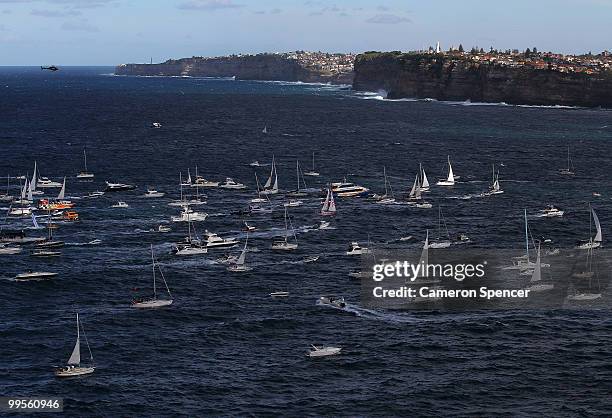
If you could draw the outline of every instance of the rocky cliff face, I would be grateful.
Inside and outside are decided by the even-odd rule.
[[[199,57],[170,60],[160,64],[123,64],[116,67],[115,74],[124,75],[171,76],[229,77],[245,80],[261,80],[314,82],[352,84],[352,72],[342,73],[333,73],[322,71],[304,66],[299,61],[275,54],[260,54],[258,55],[234,56],[211,58],[203,58]]]
[[[424,54],[420,55],[391,52],[389,53],[367,53],[358,55],[355,60],[353,89],[367,91],[386,90],[389,98],[433,98],[439,100],[484,102],[537,105],[558,105],[596,107],[612,107],[612,74],[589,75],[580,73],[566,73],[545,69],[535,69],[476,63],[469,60],[457,60],[442,56]]]

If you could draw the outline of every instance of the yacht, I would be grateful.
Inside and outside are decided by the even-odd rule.
[[[22,249],[21,247],[17,246],[12,246],[5,244],[0,244],[0,255],[11,255],[21,253]]]
[[[350,256],[357,255],[369,254],[370,250],[369,249],[364,247],[364,248],[361,247],[358,242],[352,242],[349,247],[349,249],[346,253],[346,255]]]
[[[106,193],[105,192],[99,191],[93,191],[95,192],[91,192],[85,197],[90,198],[97,198],[102,196]]]
[[[11,208],[8,212],[8,216],[21,216],[25,217],[26,216],[30,216],[32,213],[32,208],[28,207],[22,207],[20,208]]]
[[[454,186],[455,184],[455,180],[459,178],[458,177],[454,175],[450,159],[450,156],[448,156],[448,175],[446,179],[442,179],[436,183],[436,185],[441,186]]]
[[[189,208],[190,207],[185,206],[181,212],[179,216],[172,216],[171,218],[172,222],[181,222],[200,221],[204,221],[208,217],[207,213],[200,212],[196,212]]]
[[[62,187],[62,183],[56,182],[51,180],[47,177],[40,177],[36,183],[36,187],[45,188],[60,188]]]
[[[346,307],[346,303],[343,297],[338,297],[331,295],[327,295],[325,296],[321,296],[319,299],[319,304],[332,306],[337,308],[341,308],[341,309]]]
[[[82,180],[90,180],[94,178],[94,174],[90,172],[88,172],[87,165],[87,158],[85,149],[83,150],[84,158],[84,170],[80,171],[76,176],[77,179]]]
[[[195,187],[219,187],[220,183],[221,182],[215,181],[211,181],[206,179],[201,176],[197,176],[195,182],[190,186]]]
[[[342,349],[343,348],[337,347],[333,347],[319,346],[311,345],[312,349],[308,352],[308,356],[311,357],[322,357],[336,355],[340,353]]]
[[[106,187],[105,192],[109,192],[124,191],[133,190],[137,188],[137,186],[128,184],[117,183],[113,183],[106,181]]]
[[[171,230],[171,228],[169,226],[165,225],[159,225],[157,229],[157,232],[164,233],[170,232]]]
[[[224,183],[219,186],[220,188],[227,189],[234,189],[239,190],[248,188],[243,184],[238,182],[237,182],[231,178],[227,177]]]
[[[552,205],[550,205],[545,208],[546,209],[540,210],[539,217],[561,217],[564,215],[564,211],[561,210],[557,208]]]
[[[151,257],[152,261],[153,281],[153,296],[146,298],[140,298],[133,301],[132,307],[137,308],[155,308],[167,306],[171,305],[173,302],[172,296],[162,271],[154,257],[152,244],[151,246]],[[156,268],[155,270],[156,265],[159,272],[159,274],[165,286],[167,293],[168,297],[163,299],[158,297],[157,293]]]
[[[118,202],[110,207],[115,208],[128,208],[129,206],[126,202],[122,201],[118,201]]]
[[[191,243],[189,244],[177,244],[173,246],[173,253],[178,256],[186,256],[206,254],[209,251],[204,247],[199,244],[195,243]]]
[[[283,206],[286,207],[297,207],[302,205],[304,201],[291,199],[286,202],[283,203]]]
[[[357,185],[353,183],[348,182],[347,183],[345,179],[343,182],[332,183],[332,187],[331,191],[338,197],[362,197],[368,195],[369,189],[365,187]]]
[[[206,230],[205,234],[207,238],[206,241],[206,246],[208,249],[221,248],[226,248],[233,247],[240,242],[233,238],[227,238],[225,239],[220,237],[215,233]]]
[[[275,239],[272,244],[271,248],[272,250],[289,251],[297,250],[298,246],[297,237],[293,228],[293,225],[291,225],[292,233],[295,242],[288,242],[289,233],[289,229],[290,219],[288,219],[287,208],[285,207],[284,217],[285,221],[285,235],[283,239]]]
[[[79,320],[79,316],[77,312],[76,316],[77,326],[77,336],[76,343],[66,366],[56,368],[54,372],[56,377],[69,377],[87,375],[93,373],[95,369],[93,362],[93,356],[82,325]],[[90,356],[90,364],[85,365],[81,365],[80,335],[81,328],[82,329],[89,352]]]
[[[143,196],[143,197],[148,198],[160,198],[165,196],[165,193],[157,191],[157,190],[149,188]]]
[[[312,168],[310,171],[304,172],[303,176],[317,177],[321,174],[315,170],[315,154],[313,151],[312,156]]]
[[[15,281],[34,281],[50,279],[58,275],[58,273],[50,272],[39,272],[27,271],[29,272],[19,274],[15,277]]]

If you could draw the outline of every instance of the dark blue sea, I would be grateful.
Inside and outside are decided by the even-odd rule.
[[[605,248],[612,232],[612,111],[597,109],[530,107],[425,101],[386,101],[377,93],[361,94],[340,86],[186,78],[112,77],[112,68],[63,68],[55,74],[35,68],[0,68],[0,194],[7,176],[31,175],[35,160],[41,174],[59,182],[67,175],[67,190],[82,220],[76,223],[61,223],[53,236],[66,242],[61,258],[36,259],[25,249],[21,254],[0,256],[0,397],[63,397],[67,416],[608,416],[612,415],[612,323],[609,288],[601,289],[608,303],[596,308],[510,311],[506,310],[422,313],[365,309],[360,302],[360,282],[347,275],[361,264],[358,258],[344,255],[350,242],[413,250],[421,247],[427,230],[437,229],[439,204],[451,234],[466,233],[474,247],[521,248],[524,242],[523,209],[532,215],[552,203],[567,212],[560,218],[530,220],[531,232],[563,248],[589,237],[589,203],[595,208],[602,224]],[[274,214],[241,215],[255,195],[255,170],[264,182],[270,167],[252,168],[249,163],[276,160],[281,190],[296,188],[296,159],[308,171],[313,151],[319,177],[306,177],[307,186],[320,188],[342,178],[384,193],[383,166],[397,198],[408,193],[421,162],[432,184],[446,175],[448,155],[461,182],[452,188],[435,187],[426,195],[433,209],[418,209],[404,205],[376,205],[364,199],[340,199],[331,230],[318,230],[320,199],[312,197],[290,212],[300,248],[292,253],[271,252],[272,239],[285,233],[281,194]],[[179,195],[179,172],[195,174],[197,164],[198,174],[216,181],[231,177],[248,185],[247,191],[205,189],[207,204],[196,209],[210,214],[206,221],[194,223],[199,235],[207,229],[244,242],[243,219],[258,227],[249,237],[249,273],[233,274],[215,260],[226,251],[210,251],[207,255],[184,258],[171,255],[171,244],[187,235],[187,225],[169,221],[179,210],[167,204]],[[97,366],[94,375],[61,380],[53,376],[53,366],[65,364],[75,343],[75,312],[79,312]],[[136,293],[151,288],[151,243],[173,295],[174,305],[159,310],[137,310],[129,306]],[[90,192],[104,189],[106,180],[138,185],[138,190],[82,199]],[[59,272],[55,280],[19,283],[11,278],[29,269]],[[310,360],[305,353],[313,343],[343,347],[340,356]],[[489,188],[492,163],[497,165],[504,194],[491,198],[470,198]],[[345,311],[316,305],[321,294],[343,294],[349,305]],[[96,180],[85,184],[74,179],[83,166],[83,148]],[[29,220],[7,219],[1,210],[5,230],[31,226]],[[568,144],[576,176],[560,176],[557,170],[566,167]],[[163,199],[141,197],[148,185],[166,193]],[[288,290],[289,298],[273,299],[268,293]],[[173,229],[168,233],[152,232],[163,222]],[[10,193],[18,193],[19,179],[11,179]],[[129,204],[127,209],[110,208],[120,199]],[[320,255],[318,262],[303,264],[304,257]],[[27,231],[29,236],[45,236],[44,231]]]

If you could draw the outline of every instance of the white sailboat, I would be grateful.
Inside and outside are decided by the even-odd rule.
[[[495,166],[493,163],[493,167],[492,172],[493,172],[492,179],[492,183],[488,191],[483,193],[482,196],[490,196],[504,193],[500,186],[499,179],[499,172],[498,170],[496,174]]]
[[[315,154],[313,151],[312,156],[312,170],[305,172],[304,175],[305,176],[315,177],[320,175],[320,173],[315,170]]]
[[[275,159],[273,155],[270,175],[264,186],[263,190],[261,192],[262,195],[270,195],[277,194],[279,190],[278,185],[278,178]]]
[[[291,244],[288,240],[289,234],[289,224],[292,224],[288,218],[287,208],[285,207],[284,217],[285,219],[285,235],[283,240],[277,240],[273,241],[272,246],[272,250],[291,251],[298,249],[297,237],[294,229],[292,225],[291,226],[292,234],[294,238],[295,242]]]
[[[335,216],[337,211],[333,193],[331,185],[328,188],[327,195],[320,212],[321,217],[322,216]]]
[[[245,272],[250,271],[253,269],[252,268],[246,265],[245,262],[246,255],[247,251],[248,239],[248,233],[246,237],[245,245],[239,257],[236,262],[228,266],[227,270],[233,272]]]
[[[429,230],[426,231],[426,238],[424,242],[418,264],[422,266],[418,275],[414,279],[406,278],[406,283],[412,284],[416,286],[420,285],[441,283],[439,279],[434,277],[430,278],[428,273],[429,255],[430,242],[429,241]]]
[[[450,160],[450,156],[448,156],[448,175],[446,180],[441,180],[436,183],[437,185],[442,186],[454,186],[455,184],[455,179],[456,179],[453,172],[452,165]]]
[[[381,204],[390,204],[395,203],[395,199],[393,195],[393,191],[390,183],[387,176],[386,172],[386,168],[384,165],[383,168],[384,182],[385,190],[385,194],[378,199],[377,202]]]
[[[439,204],[438,225],[438,231],[436,240],[434,240],[429,244],[429,248],[439,249],[442,248],[449,248],[452,244],[449,232],[444,218],[441,211],[441,207]],[[446,234],[446,238],[443,238],[441,234],[442,230],[442,226],[443,224]]]
[[[267,134],[268,133],[267,126],[267,125],[265,125],[262,131],[263,134]]]
[[[530,280],[530,284],[525,290],[533,292],[539,292],[551,290],[555,287],[551,284],[541,283],[542,279],[542,275],[541,256],[541,249],[538,243],[537,257],[533,272]]]
[[[267,196],[262,197],[261,188],[261,187],[256,171],[255,173],[257,192],[258,197],[251,199],[250,203],[264,203],[270,200]]]
[[[589,236],[592,228],[592,223],[594,223],[596,228],[596,232],[595,236],[589,239],[589,241],[584,242],[577,246],[578,249],[592,249],[600,247],[602,242],[602,231],[599,219],[597,215],[591,205],[589,203],[590,215],[590,221],[589,232],[590,230]]]
[[[192,185],[192,179],[190,174],[190,170],[188,167],[188,176],[187,178],[183,183],[181,179],[181,185],[187,187],[191,187]],[[197,169],[196,170],[197,172]]]
[[[93,362],[93,356],[85,333],[79,320],[79,316],[77,312],[76,316],[77,326],[77,339],[71,355],[66,366],[62,367],[56,368],[54,372],[55,376],[60,377],[69,377],[85,375],[93,373],[95,369]],[[90,363],[86,365],[81,365],[80,338],[80,334],[82,328],[85,341],[89,351],[90,357]]]
[[[155,270],[156,264],[154,256],[152,244],[151,246],[152,271],[153,273],[153,296],[150,298],[138,299],[132,302],[132,307],[137,308],[155,308],[167,306],[171,305],[173,302],[172,296],[162,271],[158,264],[157,265],[160,275],[164,283],[169,299],[159,299],[157,295],[156,280],[156,274]]]
[[[192,225],[190,220],[188,220],[188,237],[185,238],[185,240],[173,246],[173,253],[178,256],[186,256],[206,254],[208,250],[198,237],[195,231],[195,227],[193,227],[195,238],[192,237]]]
[[[299,160],[296,160],[296,172],[297,186],[296,190],[291,191],[287,193],[287,196],[296,197],[304,197],[309,195],[306,192],[308,189],[304,179],[302,171],[300,167]]]
[[[563,175],[574,175],[575,173],[572,161],[570,155],[570,147],[568,144],[567,151],[567,168],[562,169],[558,172]]]
[[[429,191],[430,185],[424,169],[422,167],[421,163],[419,163],[419,170],[421,174],[421,182],[420,180],[421,185],[420,187],[422,192],[424,192]]]
[[[83,152],[84,162],[84,170],[80,171],[76,176],[77,179],[85,180],[94,178],[94,174],[88,171],[87,166],[87,160],[86,151],[84,148]]]

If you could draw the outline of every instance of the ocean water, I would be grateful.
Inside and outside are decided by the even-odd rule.
[[[220,416],[229,415],[424,416],[441,415],[600,416],[612,414],[612,319],[609,308],[542,311],[500,311],[449,313],[416,313],[365,309],[359,302],[360,283],[347,275],[360,261],[344,255],[350,241],[371,242],[380,247],[418,249],[426,233],[437,228],[439,204],[452,234],[467,233],[475,247],[520,248],[524,240],[523,208],[532,214],[552,203],[567,211],[563,218],[530,220],[531,232],[564,249],[589,236],[588,202],[598,211],[605,242],[612,231],[612,112],[598,109],[548,108],[423,101],[384,101],[380,93],[358,94],[346,87],[188,78],[139,78],[111,76],[112,68],[65,68],[54,74],[31,68],[0,68],[0,176],[28,175],[36,160],[41,174],[58,181],[67,175],[67,195],[77,198],[104,187],[104,180],[137,184],[137,191],[105,195],[98,199],[75,199],[82,222],[62,225],[54,235],[67,243],[59,260],[35,260],[27,254],[0,257],[0,387],[2,396],[55,396],[64,398],[67,416]],[[281,207],[272,215],[241,216],[255,190],[253,160],[266,164],[276,157],[281,190],[296,188],[296,159],[309,170],[313,151],[319,178],[305,178],[309,186],[321,187],[344,178],[382,193],[384,166],[396,196],[407,194],[421,162],[432,184],[445,175],[448,155],[461,182],[450,190],[434,186],[426,198],[435,206],[428,210],[398,205],[380,206],[363,200],[340,200],[332,230],[317,230],[319,199],[306,199],[303,206],[290,209],[300,248],[295,253],[281,254],[270,251],[271,238],[285,233]],[[242,223],[245,218],[259,229],[249,239],[247,261],[253,272],[232,275],[214,261],[224,250],[186,259],[170,255],[171,244],[186,235],[186,225],[173,223],[170,234],[149,232],[179,212],[166,204],[178,195],[179,170],[202,176],[220,181],[229,176],[250,186],[246,192],[205,189],[209,219],[195,225],[200,234],[206,229],[243,240]],[[79,311],[98,368],[93,375],[61,381],[53,376],[52,367],[66,362],[75,340],[74,314]],[[154,248],[176,302],[168,309],[145,311],[130,308],[133,295],[151,286],[150,245]],[[28,269],[59,272],[57,280],[19,284],[10,278]],[[342,355],[313,361],[304,355],[312,342],[343,347]],[[492,163],[498,165],[503,195],[485,199],[473,197],[489,187]],[[350,305],[346,312],[316,305],[318,296],[331,293],[344,295]],[[73,177],[81,168],[84,147],[96,181],[81,184]],[[566,163],[569,144],[576,173],[571,179],[557,174]],[[168,193],[165,199],[141,198],[148,185]],[[271,300],[269,292],[290,291],[287,299]],[[269,166],[256,169],[261,182],[267,178]],[[109,208],[120,199],[131,205],[126,209]],[[319,254],[317,263],[302,264],[302,258]],[[11,229],[28,223],[4,220]],[[151,129],[151,122],[162,122],[162,129]],[[14,179],[10,190],[15,193],[20,183]],[[414,240],[397,241],[410,234]],[[85,245],[96,238],[101,244]]]

